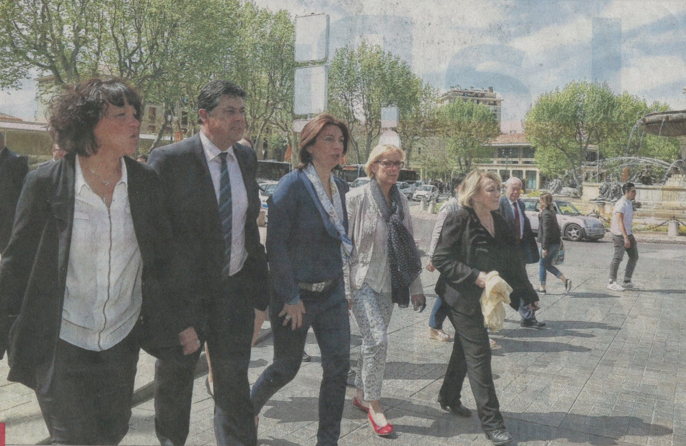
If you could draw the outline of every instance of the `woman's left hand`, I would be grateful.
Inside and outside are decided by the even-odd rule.
[[[546,258],[547,256],[547,249],[543,249],[541,255],[542,258]]]
[[[413,305],[414,311],[418,311],[421,313],[426,307],[426,299],[424,295],[425,294],[416,294],[411,296],[411,300]]]
[[[179,335],[179,341],[182,347],[184,355],[188,355],[195,352],[201,347],[201,343],[198,337],[196,332],[193,327],[189,327],[183,331]]]

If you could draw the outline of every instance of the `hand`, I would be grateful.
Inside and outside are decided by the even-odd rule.
[[[303,314],[306,313],[304,305],[301,299],[296,305],[285,304],[283,310],[279,313],[278,317],[284,317],[283,327],[284,327],[291,323],[292,330],[296,330],[302,326],[303,318]]]
[[[546,258],[547,256],[547,250],[545,249],[543,249],[541,254],[542,258]]]
[[[426,307],[426,299],[424,295],[422,294],[416,294],[411,296],[411,300],[413,305],[414,311],[419,311],[420,313],[423,312]]]
[[[179,341],[183,348],[183,354],[188,355],[193,353],[201,347],[201,343],[198,337],[196,332],[193,327],[190,327],[179,333]]]
[[[475,282],[475,284],[481,288],[485,288],[486,282],[487,273],[482,271],[481,271]]]
[[[434,272],[436,268],[434,266],[430,260],[426,267],[426,269],[430,272]]]
[[[630,248],[631,246],[631,242],[628,236],[626,237],[624,237],[624,247],[626,248]]]

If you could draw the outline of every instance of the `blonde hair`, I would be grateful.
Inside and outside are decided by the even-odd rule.
[[[540,197],[539,196],[541,210],[549,208],[553,201],[553,197],[550,193],[544,192],[546,193],[542,193]]]
[[[388,144],[379,144],[372,150],[366,163],[364,167],[364,171],[370,179],[374,178],[374,174],[371,170],[371,165],[378,161],[382,156],[389,152],[393,152],[400,153],[401,161],[405,161],[405,154],[403,150],[396,146]]]
[[[460,206],[472,208],[472,198],[481,191],[482,186],[485,180],[492,179],[500,189],[502,183],[500,178],[496,173],[483,171],[478,169],[476,169],[469,173],[461,185],[458,193]]]

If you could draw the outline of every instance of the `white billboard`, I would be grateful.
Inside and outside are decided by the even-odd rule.
[[[329,23],[329,16],[325,14],[314,14],[306,16],[297,16],[295,22],[295,61],[299,63],[308,62],[325,61],[328,57]]]
[[[294,114],[301,115],[317,114],[326,111],[327,107],[328,77],[328,67],[324,66],[296,68],[295,72],[294,93]]]

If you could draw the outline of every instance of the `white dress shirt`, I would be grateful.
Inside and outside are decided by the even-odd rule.
[[[142,305],[141,279],[142,273],[142,260],[132,221],[127,189],[128,185],[126,166],[122,158],[122,176],[115,186],[112,202],[108,209],[102,198],[93,192],[85,181],[78,157],[76,157],[75,199],[73,224],[60,335],[60,339],[87,350],[102,351],[111,348],[120,342],[130,333],[137,321]]]
[[[520,240],[523,238],[524,224],[524,214],[519,206],[518,202],[512,202],[508,197],[508,202],[510,203],[512,210],[514,218],[516,218],[517,214],[516,212],[515,214],[515,206],[517,207],[516,210],[518,212],[519,216],[520,223],[519,226],[519,233],[518,237]]]
[[[233,275],[241,270],[248,255],[245,246],[245,225],[248,206],[247,194],[239,165],[232,146],[227,151],[227,165],[231,187],[232,209],[232,236],[231,257],[229,269],[229,276]],[[200,136],[210,172],[218,204],[220,199],[221,165],[220,151],[201,130]]]

